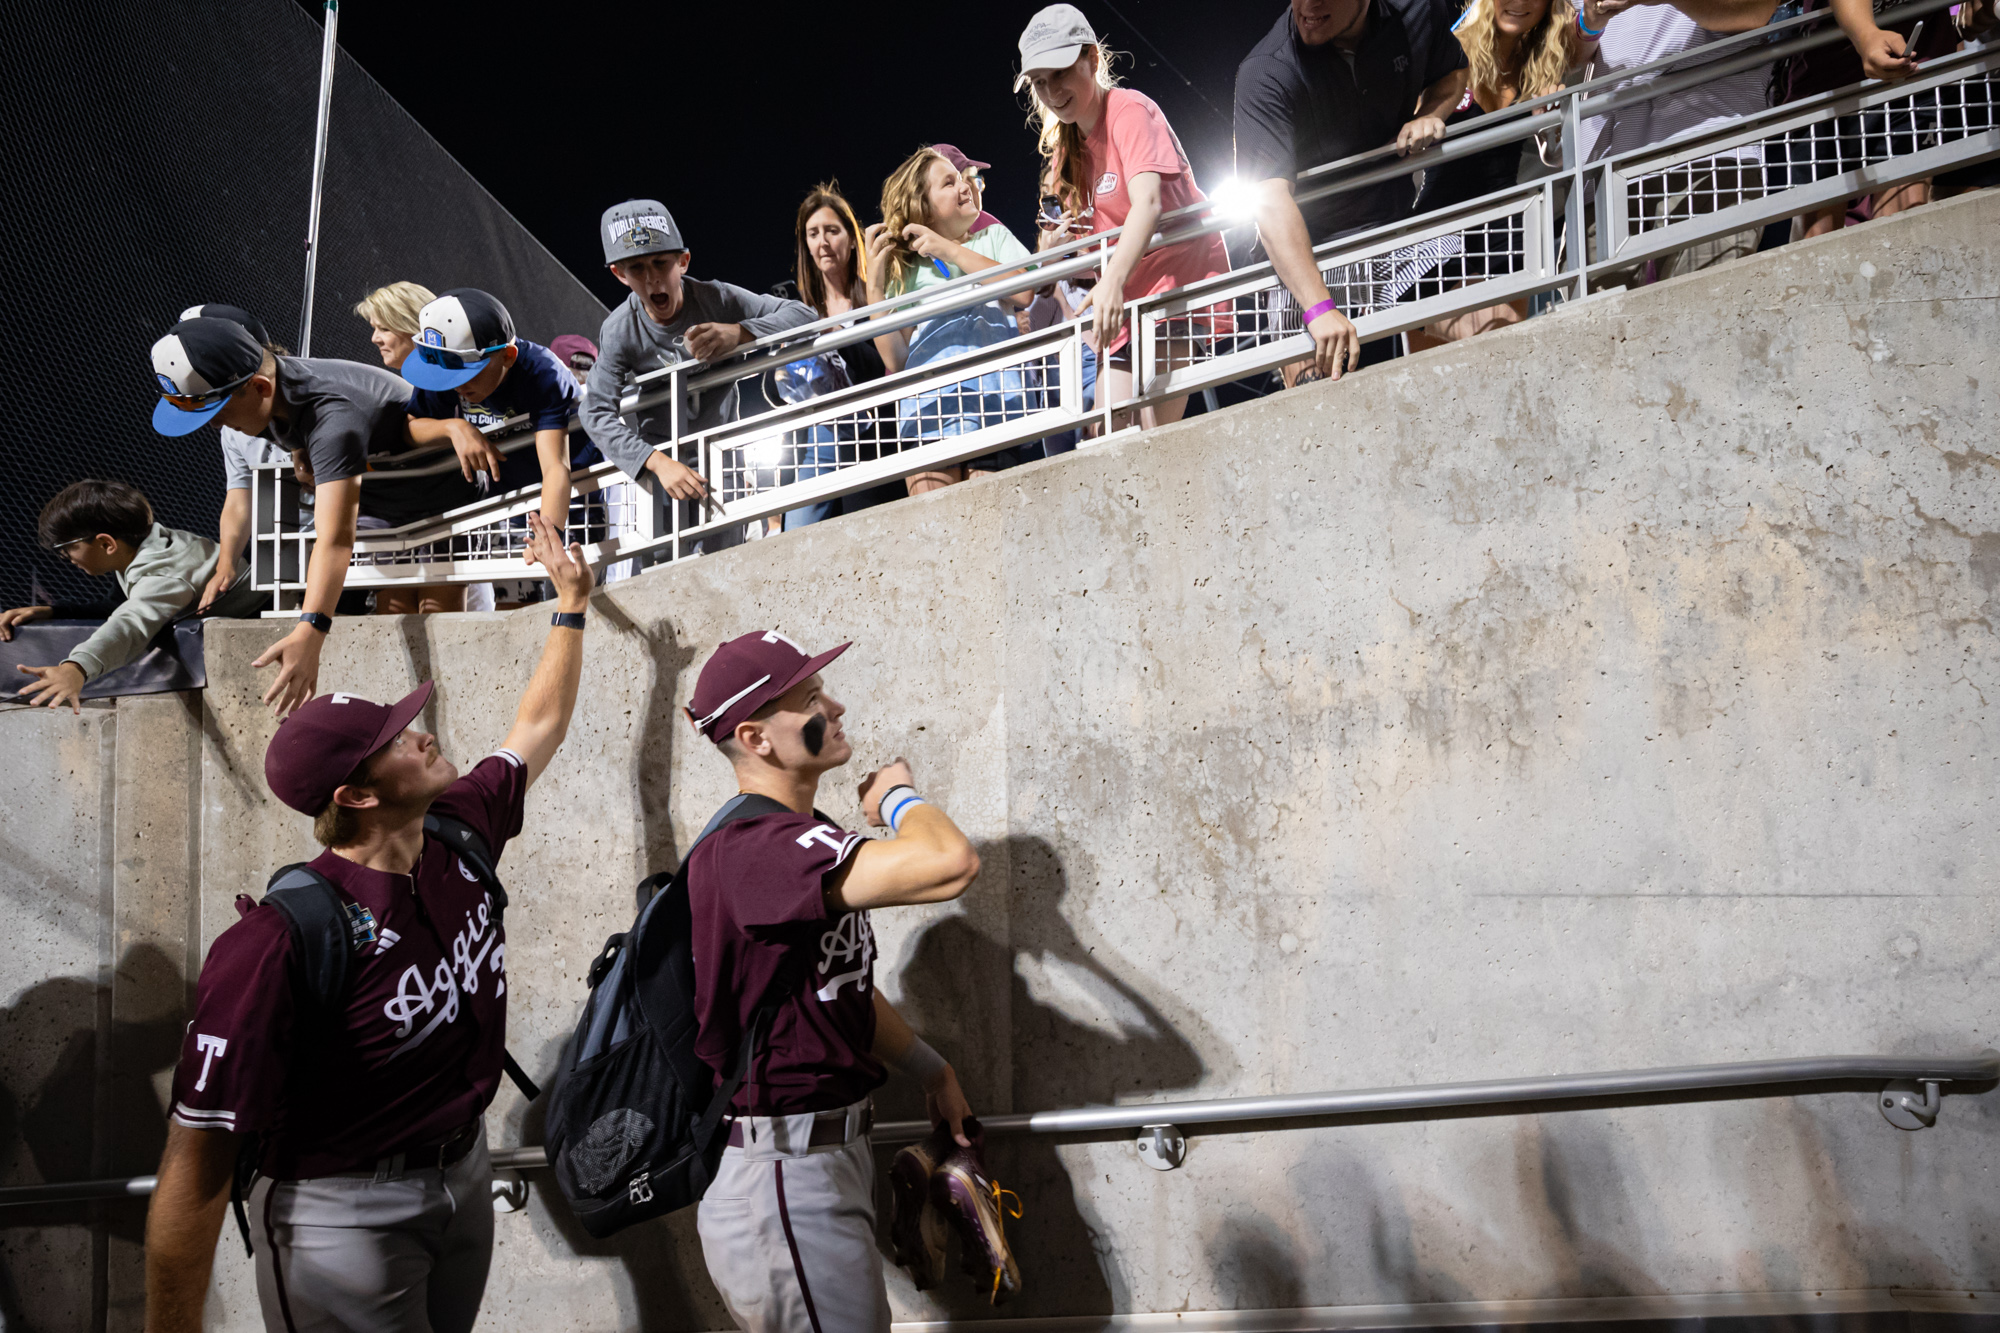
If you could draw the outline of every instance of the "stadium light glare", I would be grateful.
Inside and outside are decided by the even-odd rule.
[[[1232,176],[1222,181],[1209,192],[1209,197],[1219,215],[1231,224],[1239,224],[1253,221],[1255,216],[1255,206],[1253,194],[1248,184]]]

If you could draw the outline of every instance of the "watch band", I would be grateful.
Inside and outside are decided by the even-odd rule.
[[[557,612],[551,615],[551,623],[553,627],[569,628],[579,630],[585,629],[585,614],[580,612],[571,613]]]
[[[323,634],[329,634],[334,622],[331,617],[323,613],[307,611],[300,614],[299,622],[310,626]]]

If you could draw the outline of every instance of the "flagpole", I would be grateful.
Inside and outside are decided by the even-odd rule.
[[[325,0],[325,15],[315,144],[312,171],[302,318],[298,354],[303,357],[311,354],[314,292],[323,189],[323,180],[328,138],[331,95],[336,53],[339,0]]]

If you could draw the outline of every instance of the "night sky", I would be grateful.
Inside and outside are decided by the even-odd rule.
[[[339,43],[524,225],[609,305],[625,295],[603,265],[596,233],[601,210],[628,197],[655,197],[667,204],[693,251],[691,274],[762,290],[792,273],[794,211],[815,181],[836,176],[865,225],[876,220],[881,181],[918,145],[943,140],[989,162],[987,206],[1031,246],[1038,156],[1026,118],[1027,93],[1010,92],[1020,31],[1039,4],[1014,1],[983,6],[795,4],[613,5],[589,1],[531,6],[475,6],[343,0]],[[1229,116],[1236,65],[1286,8],[1285,0],[1220,5],[1182,0],[1086,0],[1078,6],[1118,52],[1122,79],[1158,102],[1181,138],[1202,187],[1212,190],[1231,168]],[[340,134],[340,90],[336,84],[330,133]]]

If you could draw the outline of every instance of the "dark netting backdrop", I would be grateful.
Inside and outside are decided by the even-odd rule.
[[[157,396],[148,350],[185,307],[210,300],[238,304],[258,315],[276,341],[297,349],[322,29],[294,0],[108,0],[75,6],[0,0],[10,76],[0,83],[0,330],[14,358],[4,484],[0,482],[0,607],[41,599],[98,600],[116,587],[81,575],[36,543],[33,524],[44,502],[67,482],[89,476],[123,479],[146,491],[161,522],[214,537],[223,492],[217,426],[170,441],[148,423]],[[321,231],[312,353],[381,364],[353,304],[378,285],[408,279],[436,291],[467,285],[491,291],[509,306],[521,334],[541,343],[566,332],[596,336],[605,308],[354,62],[342,56],[335,74]]]

